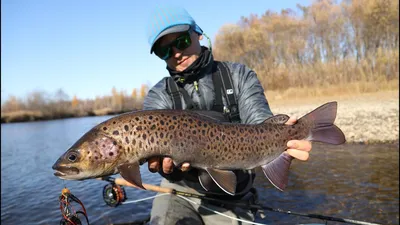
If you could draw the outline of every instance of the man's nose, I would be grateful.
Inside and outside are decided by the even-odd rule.
[[[177,47],[172,47],[172,49],[173,53],[172,53],[175,59],[176,57],[177,59],[181,57],[183,51],[176,48]]]

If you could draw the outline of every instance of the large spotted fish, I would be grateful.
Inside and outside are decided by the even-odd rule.
[[[139,167],[147,158],[154,156],[170,156],[177,165],[187,161],[193,167],[202,169],[198,179],[206,191],[211,182],[215,182],[220,188],[231,195],[235,195],[236,181],[236,175],[230,170],[243,169],[251,169],[261,166],[266,176],[273,185],[282,191],[288,183],[288,173],[292,157],[285,153],[286,143],[290,140],[300,140],[304,139],[332,144],[341,144],[345,142],[344,134],[338,127],[333,124],[336,117],[337,107],[337,102],[331,102],[323,105],[299,119],[295,125],[284,125],[289,118],[285,115],[277,115],[267,119],[263,123],[255,125],[236,124],[219,122],[221,117],[219,113],[209,111],[161,110],[139,111],[122,114],[100,123],[85,134],[62,155],[52,167],[56,171],[55,175],[63,179],[79,180],[100,177],[120,173],[122,177],[134,185],[143,188]]]

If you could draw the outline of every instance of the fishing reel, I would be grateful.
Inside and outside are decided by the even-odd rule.
[[[82,222],[78,215],[80,215],[84,217],[86,221],[86,224],[89,225],[89,220],[85,209],[83,203],[66,188],[65,187],[62,191],[61,195],[59,196],[60,208],[63,217],[60,221],[60,225],[82,225]],[[82,207],[83,211],[75,211],[72,206],[71,202],[77,202]]]
[[[105,179],[110,182],[110,183],[104,186],[103,191],[103,198],[106,204],[111,207],[116,207],[119,205],[120,205],[127,199],[126,194],[124,187],[121,186],[117,184],[115,184],[114,180],[116,179],[109,177]]]

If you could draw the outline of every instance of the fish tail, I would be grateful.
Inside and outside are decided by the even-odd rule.
[[[306,139],[311,141],[315,141],[327,143],[332,144],[341,144],[345,142],[345,137],[343,133],[337,126],[333,124],[335,120],[336,116],[337,108],[337,102],[330,102],[321,106],[309,113],[300,118],[297,123],[301,123],[303,122],[307,123],[312,122],[314,125]],[[268,180],[278,189],[282,191],[287,187],[288,181],[289,170],[291,163],[294,158],[285,152],[284,151],[281,155],[269,163],[261,166],[264,173]],[[275,118],[275,120],[283,122],[287,121],[288,117],[285,118],[283,116]]]
[[[317,108],[311,112],[305,115],[298,120],[300,122],[305,119],[309,121],[313,121],[314,125],[310,132],[309,136],[305,139],[312,141],[320,142],[337,145],[342,144],[346,141],[345,136],[341,130],[334,124],[336,118],[337,110],[337,102],[329,102]]]

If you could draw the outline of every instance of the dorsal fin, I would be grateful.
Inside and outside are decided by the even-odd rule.
[[[265,120],[264,123],[283,124],[284,124],[289,120],[289,116],[287,115],[282,114],[278,114],[278,115],[273,116]]]
[[[194,110],[192,111],[203,117],[220,122],[229,122],[227,118],[225,117],[223,113],[215,111],[209,110]]]

